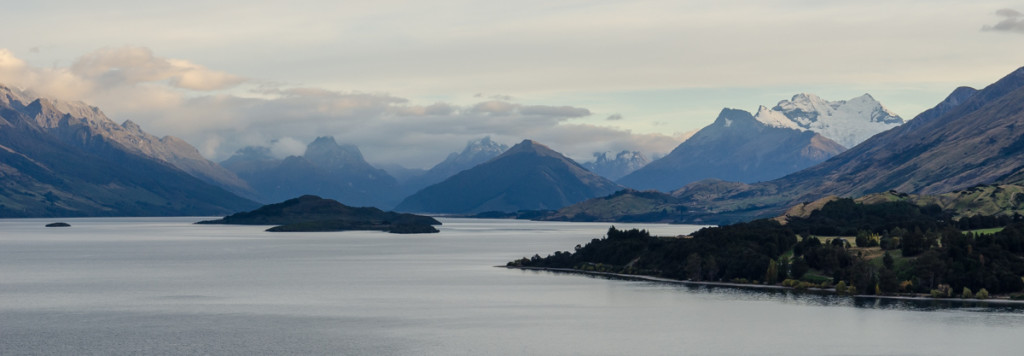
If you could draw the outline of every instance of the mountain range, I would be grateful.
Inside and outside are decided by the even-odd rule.
[[[365,161],[360,151],[356,146],[348,144],[338,144],[333,137],[326,136],[317,138],[307,146],[303,156],[289,156],[283,159],[278,159],[272,156],[269,147],[247,147],[239,150],[232,156],[220,164],[247,182],[257,192],[259,201],[282,201],[304,195],[315,195],[336,200],[349,206],[365,206],[388,207],[393,206],[402,198],[397,180],[385,171],[374,167]]]
[[[776,215],[796,203],[814,201],[828,195],[856,196],[893,190],[915,194],[939,194],[985,184],[1024,184],[1024,68],[983,89],[957,88],[942,102],[905,123],[868,95],[834,103],[810,94],[798,94],[770,109],[761,106],[756,115],[737,109],[723,109],[717,119],[660,159],[648,163],[639,152],[599,153],[586,167],[539,143],[527,139],[510,149],[487,138],[476,140],[427,171],[406,170],[401,183],[390,174],[367,163],[358,148],[321,136],[308,145],[303,155],[276,159],[266,147],[246,147],[219,165],[203,158],[195,148],[178,138],[152,136],[130,120],[117,125],[96,108],[83,103],[41,98],[31,92],[0,86],[0,216],[176,215],[187,214],[219,214],[254,207],[256,201],[281,201],[308,194],[316,194],[355,206],[397,207],[401,211],[462,214],[501,211],[561,209],[555,218],[570,220],[646,220],[719,223]],[[591,171],[613,177],[624,174],[618,184]],[[624,190],[624,186],[672,192]],[[854,145],[848,151],[839,141]]]
[[[716,179],[749,183],[765,181],[781,177],[824,161],[880,132],[903,124],[903,119],[888,110],[868,94],[845,101],[826,101],[813,94],[796,94],[789,100],[782,100],[772,109],[761,106],[755,116],[743,110],[725,108],[713,123],[696,132],[667,155],[617,180],[621,184],[636,189],[668,192],[703,179]]]
[[[746,182],[754,182],[772,179],[819,163],[843,151],[844,147],[819,134],[809,131],[769,126],[755,119],[749,112],[733,109],[723,109],[714,123],[702,129],[661,159],[656,160],[620,179],[618,183],[635,189],[669,191],[702,179],[713,178]]]
[[[757,120],[773,127],[812,131],[828,138],[847,148],[851,148],[877,134],[903,124],[903,119],[883,106],[867,93],[863,95],[849,100],[827,101],[813,94],[802,93],[793,96],[791,100],[780,101],[776,106],[770,109],[764,106],[760,106],[755,116]]]
[[[647,158],[642,152],[625,150],[619,152],[612,157],[609,157],[610,152],[602,152],[594,153],[595,161],[581,164],[588,170],[611,180],[617,180],[645,166],[651,162]]]
[[[462,151],[449,154],[445,159],[422,174],[409,179],[402,184],[405,195],[409,195],[423,188],[440,182],[460,172],[478,165],[500,155],[508,149],[507,145],[495,142],[489,136],[468,142]]]
[[[113,123],[98,109],[79,102],[64,102],[38,97],[28,92],[0,86],[0,216],[134,216],[157,215],[204,215],[221,214],[252,207],[257,204],[213,184],[243,192],[248,188],[236,177],[201,157],[195,149],[178,139],[171,137],[159,139],[147,134],[130,122],[120,125]]]
[[[545,146],[530,140],[524,140],[493,159],[457,174],[441,182],[425,188],[403,200],[395,209],[399,211],[439,213],[477,213],[491,211],[508,211],[556,209],[594,197],[606,195],[623,188],[617,184],[587,170],[576,162]]]
[[[906,124],[875,135],[860,144],[822,163],[775,180],[752,184],[714,180],[699,181],[657,198],[624,192],[610,199],[596,199],[565,209],[557,218],[570,219],[600,211],[608,211],[609,205],[641,207],[618,215],[636,216],[654,212],[666,212],[664,220],[687,222],[726,222],[778,215],[788,207],[801,202],[813,201],[829,195],[856,197],[890,190],[918,194],[938,194],[990,183],[1024,183],[1024,67],[981,90],[958,88],[939,104],[915,117]]]
[[[208,183],[214,184],[241,196],[252,197],[253,193],[246,183],[230,172],[205,158],[192,146],[183,140],[172,136],[158,137],[148,134],[132,121],[128,120],[119,125],[110,120],[100,109],[81,102],[72,102],[38,97],[30,92],[0,86],[0,100],[33,119],[40,129],[58,138],[63,142],[88,151],[103,150],[104,146],[95,144],[96,139],[114,143],[124,150],[167,163]]]

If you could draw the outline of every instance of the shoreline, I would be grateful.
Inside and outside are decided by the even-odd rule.
[[[522,266],[494,266],[500,268],[526,270],[601,276],[615,279],[644,281],[697,286],[706,286],[732,288],[803,292],[836,295],[834,289],[810,288],[799,290],[795,288],[776,285],[747,284],[727,282],[697,281],[682,280],[642,275],[633,275],[607,272],[587,271],[565,268],[532,267]],[[872,299],[880,299],[914,301],[978,302],[1013,305],[1024,305],[1024,300],[1016,300],[997,298],[980,299],[946,298],[936,298],[921,296],[886,296],[853,294],[855,295],[845,295],[853,298]]]

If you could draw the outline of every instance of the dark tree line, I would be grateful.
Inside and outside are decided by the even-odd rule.
[[[739,280],[777,283],[787,279],[805,279],[810,271],[832,278],[832,283],[849,286],[861,294],[944,291],[978,291],[982,289],[992,293],[1012,293],[1024,290],[1024,223],[1017,217],[956,221],[936,206],[919,207],[905,202],[862,205],[848,198],[829,203],[806,218],[791,219],[786,226],[768,219],[702,229],[692,234],[692,238],[654,237],[644,230],[618,230],[612,226],[604,238],[595,239],[571,252],[563,251],[544,257],[537,255],[508,263],[515,266],[548,267],[650,275],[679,279],[720,281]],[[880,261],[870,262],[860,255],[866,250],[855,249],[844,238],[822,239],[814,236],[855,236],[858,247],[880,247],[885,252]],[[1003,221],[1009,224],[999,233],[976,236],[961,232],[960,226],[974,227]],[[905,261],[897,264],[893,255],[896,251]],[[797,233],[806,237],[798,240]]]
[[[694,233],[691,238],[654,237],[644,230],[619,230],[613,227],[609,229],[605,238],[593,240],[584,246],[579,246],[573,254],[567,251],[558,252],[543,258],[539,256],[510,262],[510,265],[538,267],[592,269],[620,273],[640,273],[680,279],[712,280],[730,280],[735,279],[764,280],[771,262],[797,242],[797,237],[792,231],[773,221],[759,220],[752,222],[714,228],[706,228]]]

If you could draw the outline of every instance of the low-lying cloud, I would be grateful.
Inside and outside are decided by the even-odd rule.
[[[670,151],[679,143],[679,139],[663,135],[638,135],[623,129],[574,123],[569,120],[591,116],[590,109],[568,105],[532,105],[515,102],[508,96],[480,96],[480,102],[467,105],[439,102],[421,105],[404,98],[386,93],[343,91],[252,82],[232,74],[207,68],[185,60],[161,58],[142,46],[102,49],[82,56],[68,67],[43,68],[31,66],[7,50],[0,49],[0,83],[34,90],[43,96],[69,100],[81,100],[101,108],[116,122],[131,119],[153,134],[178,136],[197,146],[208,158],[218,161],[228,158],[235,150],[252,145],[267,146],[277,156],[301,154],[306,144],[318,136],[331,135],[339,142],[357,145],[371,163],[396,164],[417,168],[427,168],[443,160],[449,153],[461,150],[466,142],[486,136],[510,145],[525,139],[534,139],[577,159],[590,159],[593,152],[630,150],[641,151],[651,156]]]

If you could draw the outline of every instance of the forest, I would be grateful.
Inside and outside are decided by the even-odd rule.
[[[576,246],[573,251],[559,251],[545,257],[538,255],[509,262],[508,267],[538,267],[653,276],[683,280],[730,282],[779,285],[800,288],[828,288],[844,294],[879,295],[925,295],[935,297],[986,298],[997,295],[1019,299],[1024,290],[1024,220],[1020,216],[976,217],[956,220],[937,206],[919,206],[905,202],[862,204],[849,199],[840,199],[829,203],[806,218],[791,218],[783,224],[773,219],[764,219],[724,226],[704,228],[688,236],[668,237],[651,236],[646,230],[620,230],[612,226],[604,237]]]

